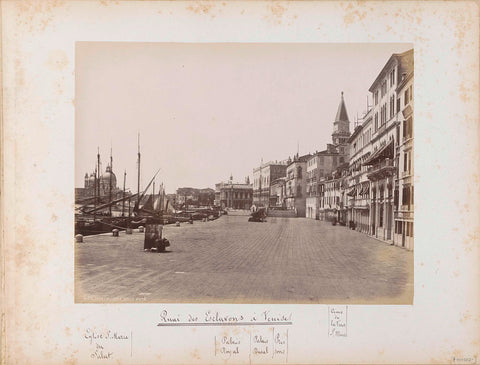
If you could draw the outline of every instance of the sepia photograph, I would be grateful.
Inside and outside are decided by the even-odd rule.
[[[144,302],[409,304],[413,304],[414,199],[413,123],[414,45],[403,43],[354,44],[310,43],[194,43],[75,42],[75,302],[80,303],[131,303]]]
[[[470,1],[272,1],[0,0],[1,29],[0,200],[1,239],[0,364],[477,364],[479,357],[480,290],[479,79],[480,31],[477,3]]]

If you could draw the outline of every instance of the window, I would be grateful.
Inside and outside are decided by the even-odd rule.
[[[364,146],[370,142],[370,139],[371,133],[370,129],[366,131],[364,141]]]
[[[383,221],[384,209],[384,205],[382,204],[380,205],[379,214],[379,227],[383,227]]]
[[[379,98],[378,97],[378,90],[376,90],[374,94],[374,104],[377,105],[378,105]]]
[[[395,67],[390,73],[390,87],[393,87],[395,83]]]
[[[404,121],[403,124],[403,132],[404,138],[411,138],[413,135],[413,129],[412,131],[413,125],[413,121],[411,116],[409,119]]]
[[[386,104],[382,105],[381,110],[380,121],[380,125],[381,127],[384,123],[385,125],[386,117]]]
[[[409,152],[408,155],[408,171],[410,174],[411,170],[411,152]]]
[[[393,94],[390,99],[390,118],[393,118],[395,113],[395,97]],[[397,111],[398,113],[398,110]]]
[[[403,171],[407,171],[407,153],[404,153],[404,167]]]
[[[383,98],[385,95],[387,91],[387,83],[385,79],[382,83],[381,88],[381,97]]]
[[[402,190],[402,205],[406,206],[407,204],[409,207],[410,203],[410,186],[404,186]]]
[[[405,90],[404,97],[404,106],[406,106],[409,102],[409,90],[407,90],[409,89]]]
[[[375,124],[375,131],[378,130],[378,113],[375,113],[375,118],[374,116]]]

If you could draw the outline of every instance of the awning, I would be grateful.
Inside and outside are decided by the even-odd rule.
[[[394,143],[393,138],[392,140],[384,146],[379,149],[370,156],[364,163],[364,165],[372,165],[378,161],[379,160],[387,158],[393,158],[394,154],[393,145]]]
[[[368,182],[364,183],[366,182],[362,183],[362,188],[359,194],[362,195],[367,194],[369,191],[369,184]]]
[[[350,190],[347,194],[349,196],[355,196],[356,194],[356,188],[354,188]]]
[[[403,113],[404,118],[408,118],[413,112],[413,110],[410,104],[402,111],[402,115]]]

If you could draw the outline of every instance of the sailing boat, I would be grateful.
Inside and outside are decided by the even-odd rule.
[[[100,171],[101,167],[99,149],[97,151],[97,158],[94,175],[87,179],[87,173],[85,186],[90,192],[93,190],[93,197],[88,197],[78,202],[84,204],[78,209],[79,213],[75,215],[75,234],[89,235],[110,232],[115,228],[120,229],[125,229],[129,221],[129,217],[125,217],[124,211],[125,207],[125,203],[128,199],[128,208],[130,213],[130,202],[137,194],[126,194],[125,185],[126,171],[124,177],[124,187],[121,199],[116,197],[120,191],[116,187],[116,178],[113,172],[113,162],[112,149],[110,152],[110,164],[108,164],[104,174],[100,176]],[[115,213],[119,214],[118,203],[122,203],[122,212],[121,216],[116,216],[111,208],[117,208]],[[89,180],[93,176],[93,181]]]
[[[112,151],[110,158],[110,162],[104,174],[100,177],[100,155],[98,151],[93,186],[94,196],[82,200],[83,205],[79,209],[80,213],[75,215],[75,234],[90,235],[110,232],[115,228],[122,230],[129,228],[137,228],[148,223],[167,224],[191,219],[192,213],[185,217],[175,214],[175,210],[166,196],[164,184],[160,186],[158,194],[146,194],[161,169],[159,169],[154,175],[143,191],[140,190],[140,169],[141,165],[140,136],[138,136],[137,171],[137,194],[126,193],[125,186],[126,174],[125,170],[122,198],[114,197],[121,191],[117,190],[114,195],[113,190],[116,186],[116,178],[112,170],[113,162]],[[121,216],[114,216],[112,207],[121,212]],[[128,207],[128,216],[125,216],[125,203]],[[121,210],[116,206],[122,204]],[[135,202],[132,210],[131,202]],[[195,211],[193,215],[199,215]],[[106,189],[108,185],[108,195]],[[103,188],[103,196],[101,193]]]

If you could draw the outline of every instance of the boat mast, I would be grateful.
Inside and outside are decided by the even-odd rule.
[[[138,152],[137,157],[138,155],[137,164],[137,169],[138,173],[137,180],[137,200],[139,204],[140,194],[140,165],[141,161],[140,146],[140,137],[138,133]]]
[[[153,182],[152,198],[152,210],[155,211],[155,179]]]
[[[94,221],[96,220],[96,216],[97,198],[97,167],[95,166],[94,184],[94,210],[95,208],[94,215]]]
[[[112,148],[111,146],[110,162],[110,166],[109,185],[109,202],[113,201],[112,200],[112,183],[113,165]],[[109,216],[112,216],[112,207],[110,204],[109,211]]]
[[[125,201],[125,192],[126,176],[126,169],[124,172],[123,192],[123,199],[124,199],[122,203],[122,217],[124,217]]]
[[[163,213],[164,208],[165,192],[164,188],[164,184],[162,181],[161,188],[162,191],[160,201],[160,206]]]

